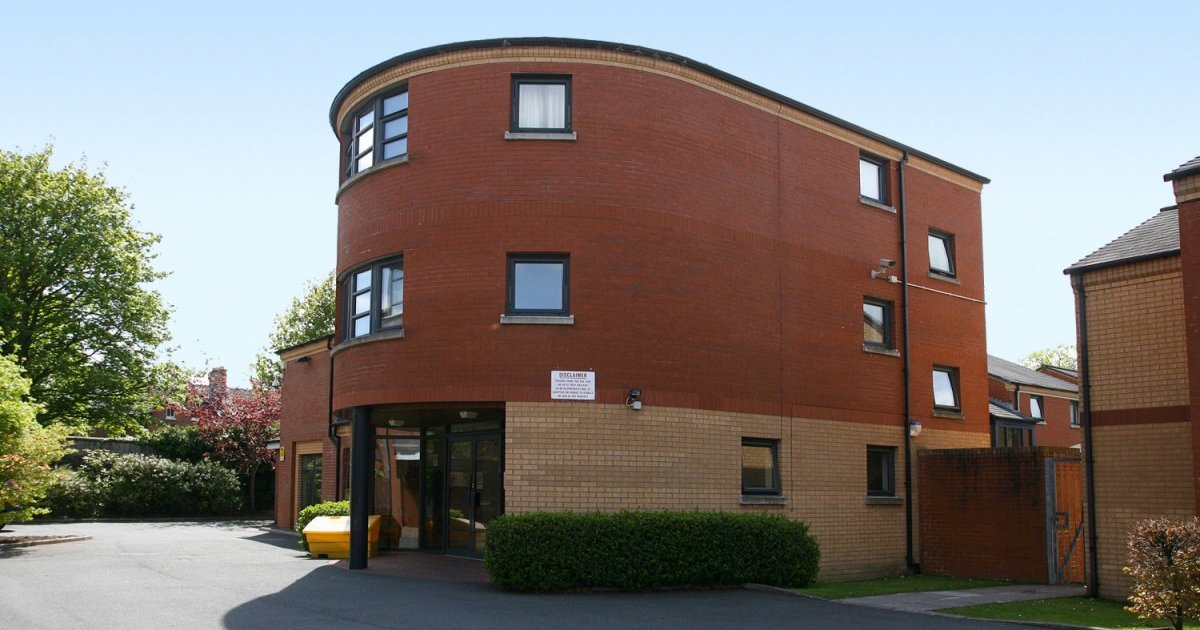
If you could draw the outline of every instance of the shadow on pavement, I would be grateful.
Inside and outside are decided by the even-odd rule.
[[[261,543],[296,552],[299,557],[307,557],[307,553],[299,544],[296,536],[286,534],[271,532],[263,532],[258,534],[249,536],[243,536],[242,539]]]

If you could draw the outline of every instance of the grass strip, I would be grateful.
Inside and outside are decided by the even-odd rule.
[[[940,612],[979,618],[1020,621],[1040,621],[1094,627],[1117,629],[1171,628],[1166,620],[1143,620],[1125,610],[1123,603],[1109,600],[1078,597],[989,604],[983,604],[959,608],[944,609]],[[1194,622],[1185,623],[1186,629],[1200,629],[1200,623]]]

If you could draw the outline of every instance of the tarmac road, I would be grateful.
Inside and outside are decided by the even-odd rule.
[[[12,525],[13,533],[35,535],[74,534],[92,536],[91,540],[0,551],[0,626],[13,629],[110,628],[130,629],[243,628],[301,629],[416,628],[422,629],[681,628],[696,630],[723,628],[855,629],[874,628],[925,630],[1012,630],[1012,625],[866,608],[763,591],[729,590],[541,595],[507,593],[479,583],[420,580],[346,570],[327,560],[309,560],[292,537],[259,529],[255,524],[227,522],[104,523]]]

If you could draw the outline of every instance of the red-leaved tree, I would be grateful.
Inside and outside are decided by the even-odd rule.
[[[274,466],[273,453],[267,449],[268,440],[277,434],[280,415],[280,399],[278,390],[263,388],[230,391],[221,383],[210,385],[193,384],[189,388],[188,412],[196,419],[196,435],[206,446],[206,458],[218,461],[246,478],[249,491],[249,509],[255,511],[255,478],[262,465]]]

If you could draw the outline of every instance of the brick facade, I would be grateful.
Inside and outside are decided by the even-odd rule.
[[[291,528],[299,508],[297,504],[299,488],[297,466],[300,454],[313,451],[314,444],[323,455],[324,465],[321,494],[323,500],[333,500],[335,496],[336,455],[332,441],[328,438],[329,422],[329,353],[325,339],[280,353],[284,369],[281,385],[281,414],[279,435],[282,457],[276,464],[275,521],[278,527]]]

